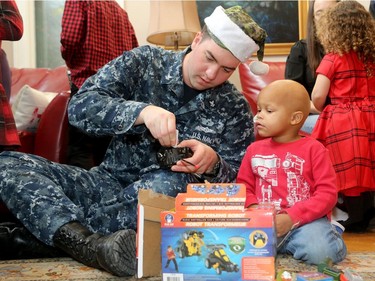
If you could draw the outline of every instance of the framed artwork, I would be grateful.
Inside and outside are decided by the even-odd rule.
[[[239,5],[244,8],[253,19],[267,32],[268,36],[266,39],[265,51],[265,55],[285,55],[289,54],[291,46],[297,41],[306,36],[306,28],[308,5],[308,1],[304,0],[284,1],[214,1],[196,0],[198,12],[202,27],[204,24],[204,18],[210,15],[215,8],[220,5],[224,8]]]

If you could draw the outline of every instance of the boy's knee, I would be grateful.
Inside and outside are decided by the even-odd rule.
[[[302,249],[297,250],[293,255],[295,259],[302,260],[309,264],[317,265],[324,262],[329,259],[334,263],[340,262],[345,258],[346,254],[346,247],[343,241],[337,240],[333,244],[321,243],[317,244],[315,243],[311,243]]]

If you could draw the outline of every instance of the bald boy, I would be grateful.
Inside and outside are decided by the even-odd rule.
[[[257,103],[258,111],[254,119],[256,128],[260,137],[273,137],[276,141],[287,142],[298,139],[299,135],[298,133],[304,122],[309,114],[310,108],[310,101],[308,93],[302,85],[292,80],[276,80],[262,89],[258,97]]]
[[[317,264],[328,257],[336,263],[344,259],[346,254],[346,247],[341,236],[332,225],[330,219],[330,214],[337,201],[336,176],[327,150],[320,142],[313,138],[300,136],[299,132],[309,113],[310,105],[309,95],[303,86],[293,80],[279,80],[269,84],[260,92],[257,102],[258,111],[254,119],[255,126],[262,139],[250,144],[242,161],[236,182],[246,184],[246,198],[245,207],[254,208],[261,204],[272,204],[276,209],[275,226],[278,239],[278,253],[285,254],[291,254],[295,259],[304,261],[310,264]]]

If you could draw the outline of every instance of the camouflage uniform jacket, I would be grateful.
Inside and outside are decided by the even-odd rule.
[[[106,170],[125,185],[135,181],[142,174],[160,169],[157,163],[156,154],[159,144],[144,125],[133,126],[142,109],[151,104],[161,107],[175,114],[180,141],[186,139],[196,139],[212,147],[220,156],[222,167],[216,178],[211,180],[218,182],[227,182],[234,181],[246,148],[254,139],[252,118],[250,113],[248,104],[243,96],[233,85],[228,82],[216,87],[201,92],[194,98],[184,105],[179,105],[183,95],[182,61],[189,48],[182,52],[174,52],[151,46],[143,46],[126,52],[106,65],[95,75],[87,79],[80,90],[72,99],[69,105],[68,111],[70,123],[92,135],[112,135],[113,139],[107,151],[104,161],[100,166],[92,169]]]

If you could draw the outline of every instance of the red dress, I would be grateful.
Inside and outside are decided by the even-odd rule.
[[[342,56],[331,54],[327,54],[323,59],[317,70],[317,74],[322,74],[329,78],[331,82],[330,89],[328,95],[331,99],[331,104],[327,105],[321,113],[313,131],[312,136],[316,138],[324,144],[329,151],[337,176],[337,183],[338,191],[347,196],[359,196],[362,191],[375,191],[375,70],[375,63],[372,63],[372,76],[368,76],[363,64],[354,52],[351,52]]]

